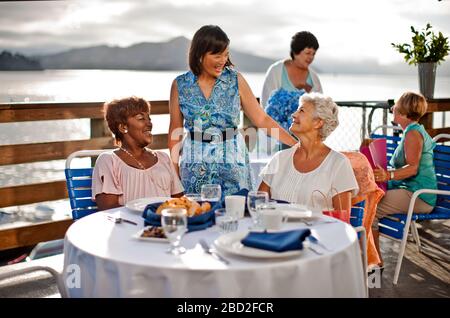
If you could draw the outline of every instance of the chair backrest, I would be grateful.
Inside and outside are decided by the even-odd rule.
[[[450,191],[450,146],[442,144],[437,144],[434,150],[434,162],[436,175],[438,184],[437,185],[439,190],[443,190]],[[448,195],[442,195],[438,194],[436,206],[433,212],[442,213],[449,213],[450,203]],[[439,139],[450,139],[450,134],[441,134],[434,137],[433,140],[438,143],[439,143]]]
[[[387,125],[382,125],[375,127],[370,134],[370,138],[375,139],[379,138],[383,138],[386,139],[386,149],[387,159],[388,165],[391,158],[401,139],[401,135],[403,131],[401,127],[397,126]],[[377,131],[383,129],[392,131],[391,134],[383,134]]]
[[[450,190],[450,145],[438,144],[440,139],[450,140],[450,134],[440,134],[432,138],[437,144],[434,150],[433,158],[438,185],[437,185],[439,190]],[[432,213],[449,213],[450,205],[450,201],[447,195],[438,194],[436,206]],[[384,135],[376,134],[375,130],[382,128],[391,128],[395,127],[394,129],[398,130],[399,128],[395,126],[378,126],[370,135],[371,138],[385,138],[392,141],[392,143],[398,143],[400,137],[389,135]],[[390,153],[387,151],[388,160],[389,160],[398,144],[394,144],[389,148],[393,149]]]
[[[71,168],[71,163],[74,158],[89,157],[95,157],[106,151],[112,151],[112,149],[103,149],[101,150],[85,150],[77,151],[69,155],[66,161],[65,174],[70,203],[72,211],[72,216],[74,220],[81,218],[97,211],[96,203],[91,199],[92,195],[92,180],[93,168],[90,164],[88,168]]]
[[[362,201],[358,203],[351,207],[350,224],[354,227],[362,226],[363,222],[364,213],[365,201]]]

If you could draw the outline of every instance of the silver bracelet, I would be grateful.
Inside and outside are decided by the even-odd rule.
[[[394,180],[394,170],[389,171],[390,173],[390,180]]]

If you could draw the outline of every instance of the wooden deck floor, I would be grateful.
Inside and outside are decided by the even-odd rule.
[[[382,275],[381,282],[381,288],[369,288],[369,294],[371,298],[400,298],[417,297],[450,298],[450,264],[449,262],[427,253],[418,253],[416,246],[412,241],[408,242],[397,286],[392,284],[394,274],[399,243],[389,239],[381,237],[380,244],[385,264],[385,269]],[[449,251],[450,249],[450,221],[443,222],[427,221],[420,224],[419,232],[421,237],[432,243],[437,243]]]

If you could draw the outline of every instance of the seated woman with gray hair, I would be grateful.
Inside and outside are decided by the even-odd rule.
[[[351,198],[358,193],[358,185],[349,160],[346,156],[326,146],[323,142],[334,130],[338,125],[338,107],[331,98],[318,93],[309,93],[300,97],[300,106],[292,116],[293,120],[290,130],[299,140],[298,144],[289,149],[283,150],[277,153],[261,172],[262,182],[258,190],[268,192],[271,198],[305,205],[314,210],[351,210]]]

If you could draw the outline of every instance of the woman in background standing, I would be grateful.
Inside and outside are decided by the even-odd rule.
[[[295,34],[292,38],[290,48],[290,59],[284,59],[276,62],[270,66],[265,76],[260,102],[264,110],[284,128],[288,130],[292,122],[291,113],[295,112],[299,97],[304,93],[315,92],[322,93],[322,87],[318,75],[309,67],[314,60],[316,52],[319,48],[319,44],[315,36],[306,30]],[[260,134],[259,137],[261,145],[268,144],[266,137]],[[277,144],[275,148],[287,149],[286,145]],[[268,150],[261,149],[263,152]]]
[[[316,52],[319,47],[318,39],[311,33],[307,31],[303,31],[295,34],[292,38],[290,48],[290,59],[284,59],[276,62],[270,66],[265,76],[261,98],[261,105],[266,109],[269,96],[277,89],[282,88],[288,91],[303,90],[307,92],[317,92],[322,93],[322,87],[317,73],[310,69],[310,66],[314,60]]]

